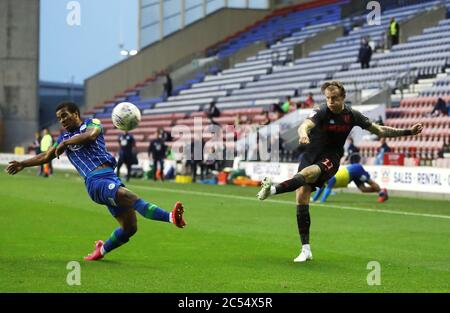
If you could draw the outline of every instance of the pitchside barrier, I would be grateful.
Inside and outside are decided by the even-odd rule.
[[[390,190],[413,192],[429,193],[450,195],[450,168],[445,168],[423,167],[385,166],[363,166],[371,176],[379,185]],[[271,176],[273,181],[277,183],[290,178],[297,172],[298,167],[298,163],[280,163],[258,162],[242,162],[240,165],[253,180],[261,180],[265,176]],[[348,187],[355,187],[354,182]]]
[[[421,167],[393,166],[364,166],[374,180],[381,186],[390,190],[394,190],[410,192],[431,193],[437,194],[450,195],[450,168]],[[260,162],[241,162],[239,167],[245,170],[246,174],[253,180],[262,180],[263,177],[268,176],[272,177],[273,182],[278,183],[290,178],[297,173],[298,163]],[[6,165],[13,160],[21,161],[34,156],[32,155],[0,154],[0,165]],[[52,164],[54,169],[71,170],[76,171],[65,155],[58,159],[54,159]],[[139,165],[145,169],[149,164],[149,160],[140,160]],[[175,165],[175,161],[167,161],[167,168]],[[356,187],[353,183],[348,187]],[[122,172],[127,170],[122,167]],[[181,171],[178,167],[176,171]]]

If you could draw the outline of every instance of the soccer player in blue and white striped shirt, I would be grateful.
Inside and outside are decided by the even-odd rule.
[[[180,201],[176,203],[172,212],[168,212],[151,203],[146,202],[137,195],[129,190],[125,186],[115,173],[116,159],[106,150],[102,127],[98,119],[91,119],[81,120],[79,108],[73,102],[63,102],[56,109],[56,115],[61,125],[66,131],[60,135],[55,144],[49,150],[34,157],[21,162],[11,161],[5,170],[10,174],[15,175],[26,167],[37,166],[47,163],[65,152],[67,156],[78,172],[85,180],[85,184],[91,199],[97,203],[106,205],[112,215],[116,218],[120,225],[105,243],[99,239],[96,243],[94,252],[84,258],[87,260],[99,260],[107,253],[127,242],[137,232],[137,224],[136,211],[146,218],[175,224],[178,228],[183,228],[186,224],[183,218],[184,209]]]

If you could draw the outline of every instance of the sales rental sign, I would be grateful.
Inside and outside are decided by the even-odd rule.
[[[382,186],[389,189],[396,190],[413,191],[439,193],[450,194],[450,169],[429,167],[413,167],[391,166],[365,166],[365,168],[376,182]]]
[[[418,167],[390,166],[363,166],[374,180],[383,188],[390,190],[396,190],[418,192],[425,192],[445,194],[450,194],[450,168]],[[297,173],[298,164],[294,163],[262,162],[242,162],[240,167],[245,169],[247,175],[256,180],[261,180],[266,176],[270,176],[273,182],[278,183],[291,178]],[[356,187],[352,182],[348,187]]]

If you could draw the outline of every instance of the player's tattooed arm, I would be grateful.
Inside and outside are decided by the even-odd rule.
[[[310,142],[309,138],[309,134],[311,130],[315,126],[314,122],[309,119],[306,119],[300,126],[298,130],[299,139],[299,143],[302,144],[309,144]]]
[[[386,126],[383,126],[373,123],[372,124],[367,130],[372,133],[380,137],[396,137],[405,136],[416,135],[420,133],[423,129],[423,128],[422,124],[418,123],[413,126],[413,127],[406,129],[394,128]]]

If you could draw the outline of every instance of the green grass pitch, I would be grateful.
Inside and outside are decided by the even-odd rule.
[[[450,206],[448,201],[396,197],[392,196],[387,203],[377,204],[375,195],[339,193],[331,197],[328,205],[311,205],[311,246],[315,260],[300,264],[292,262],[299,252],[300,243],[297,231],[294,194],[286,194],[261,202],[255,199],[257,188],[192,184],[158,183],[135,179],[128,184],[129,188],[145,199],[170,211],[176,200],[182,201],[186,209],[187,228],[179,229],[169,224],[138,218],[138,232],[127,244],[109,254],[104,260],[97,262],[85,262],[82,257],[92,251],[94,240],[107,238],[118,225],[105,207],[93,203],[86,192],[82,179],[74,174],[59,172],[47,179],[35,176],[35,168],[27,169],[13,177],[7,175],[1,167],[0,179],[0,292],[269,292],[450,292]],[[81,285],[69,286],[65,280],[70,271],[66,267],[71,260],[81,264]],[[366,269],[370,260],[379,262],[381,269],[381,285],[368,286],[367,277],[372,269]]]

